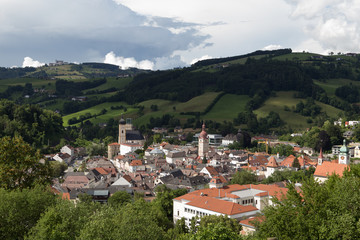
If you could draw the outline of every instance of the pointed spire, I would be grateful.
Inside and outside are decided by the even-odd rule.
[[[203,120],[202,130],[199,137],[203,139],[207,138],[207,134],[205,130],[205,123]]]
[[[323,159],[322,147],[321,146],[320,151],[319,158]]]

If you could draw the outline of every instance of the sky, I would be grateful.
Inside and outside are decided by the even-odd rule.
[[[75,63],[90,62],[100,62],[114,64],[123,69],[134,67],[145,69],[159,70],[188,66],[199,60],[240,55],[260,50],[269,50],[281,48],[291,48],[294,52],[306,51],[323,54],[343,52],[360,52],[360,1],[356,0],[226,0],[219,1],[209,0],[57,0],[0,0],[0,67],[19,67],[32,66],[36,67],[59,60]]]

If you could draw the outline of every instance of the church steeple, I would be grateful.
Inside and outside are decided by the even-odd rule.
[[[209,140],[207,134],[207,132],[205,130],[205,122],[203,122],[202,129],[202,130],[199,136],[198,145],[198,155],[202,160],[205,157],[207,152],[208,152],[209,146]]]
[[[318,158],[318,165],[322,165],[323,161],[323,157],[322,148],[320,148],[320,152]]]
[[[339,159],[338,163],[341,164],[348,164],[346,165],[350,164],[349,154],[349,150],[347,146],[346,145],[346,141],[344,138],[343,142],[343,146],[340,149]]]

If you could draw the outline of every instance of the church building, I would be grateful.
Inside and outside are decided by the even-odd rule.
[[[350,158],[349,149],[346,145],[346,141],[344,138],[343,145],[340,149],[337,162],[323,161],[322,148],[320,154],[320,155],[318,159],[318,165],[315,170],[314,175],[315,180],[320,181],[318,182],[323,182],[327,180],[329,176],[335,174],[341,177],[342,177],[344,171],[349,169],[350,162]]]
[[[113,143],[108,145],[108,159],[112,159],[121,152],[123,153],[124,152],[120,149],[130,149],[139,148],[139,146],[143,146],[145,142],[145,140],[140,131],[134,129],[131,118],[127,118],[125,122],[122,116],[119,122],[119,128],[118,141],[117,143]]]

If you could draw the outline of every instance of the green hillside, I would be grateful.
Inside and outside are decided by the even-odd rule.
[[[214,120],[219,122],[226,121],[231,121],[237,116],[239,112],[241,112],[245,111],[245,107],[247,102],[251,99],[249,96],[243,95],[226,94],[219,100],[211,110],[210,112],[206,114],[203,118],[207,120]]]
[[[324,56],[312,53],[295,53],[288,49],[271,51],[258,51],[240,56],[203,60],[190,67],[161,71],[146,71],[135,69],[122,70],[117,66],[100,63],[67,64],[56,66],[46,66],[38,68],[14,69],[0,68],[0,97],[13,100],[20,104],[29,103],[53,110],[58,110],[63,116],[65,127],[70,119],[75,119],[87,115],[87,119],[95,124],[105,122],[110,118],[118,117],[123,113],[127,117],[132,117],[136,125],[146,125],[152,118],[160,118],[168,114],[179,120],[181,124],[203,120],[210,120],[218,122],[231,121],[241,112],[252,111],[260,118],[266,118],[271,111],[278,113],[283,122],[294,129],[306,128],[314,124],[319,113],[304,116],[294,110],[299,102],[311,98],[330,119],[345,113],[353,119],[360,115],[360,111],[353,103],[360,102],[360,68],[360,56],[342,55]],[[334,95],[337,88],[350,85],[339,96]],[[353,98],[347,98],[346,91],[355,90]],[[126,106],[127,110],[110,108],[119,104]],[[85,95],[85,101],[73,99]]]
[[[112,102],[110,103],[106,103],[100,104],[78,112],[64,116],[63,118],[63,122],[64,126],[68,126],[68,120],[72,118],[78,118],[82,115],[90,114],[92,115],[99,114],[104,108],[106,111],[106,113],[99,116],[89,118],[88,120],[95,124],[104,123],[106,123],[110,118],[114,118],[119,119],[122,113],[123,114],[129,114],[135,111],[136,111],[136,109],[129,106],[126,103],[122,102]],[[126,113],[123,109],[120,109],[112,110],[111,107],[115,107],[116,106],[123,106],[127,108],[127,109]],[[74,124],[77,125],[79,124]]]
[[[286,92],[276,92],[276,97],[271,97],[265,101],[263,106],[253,112],[259,116],[257,117],[264,117],[268,115],[270,111],[277,112],[280,116],[281,120],[283,120],[289,126],[294,129],[304,129],[312,125],[307,122],[308,117],[303,116],[298,113],[293,112],[296,106],[300,101],[304,101],[304,99],[294,98],[294,94],[297,93],[292,91]],[[329,117],[337,118],[338,114],[343,113],[343,111],[326,104],[316,101],[314,102],[321,107],[323,112],[326,112]],[[284,110],[286,105],[289,109],[288,111]]]

